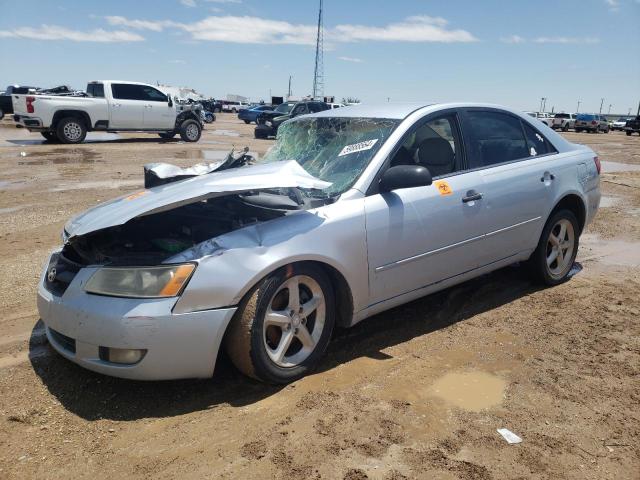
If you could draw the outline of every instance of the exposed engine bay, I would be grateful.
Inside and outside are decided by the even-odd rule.
[[[81,265],[156,265],[170,257],[201,242],[243,227],[277,218],[292,212],[315,207],[326,201],[304,197],[295,189],[260,191],[225,196],[197,202],[159,213],[134,218],[125,224],[100,230],[73,238],[64,245],[63,254],[66,258]]]

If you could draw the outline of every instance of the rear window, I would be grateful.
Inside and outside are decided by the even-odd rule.
[[[580,114],[575,118],[578,120],[589,121],[595,119],[595,116],[590,114]]]
[[[570,118],[570,114],[566,113],[557,113],[554,118],[558,118],[565,119]]]
[[[92,97],[97,98],[104,98],[104,84],[92,83],[87,85],[87,94]]]

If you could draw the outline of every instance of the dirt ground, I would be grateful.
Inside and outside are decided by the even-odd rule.
[[[223,114],[204,133],[200,143],[164,142],[153,136],[95,134],[89,143],[72,147],[42,143],[41,136],[15,129],[6,118],[0,127],[0,267],[3,279],[0,287],[0,478],[154,478],[493,479],[537,478],[606,479],[640,479],[640,137],[621,134],[565,134],[569,140],[590,145],[603,161],[603,206],[583,237],[574,276],[568,283],[546,290],[531,284],[520,267],[511,267],[374,317],[351,329],[337,332],[319,372],[283,388],[270,387],[244,378],[222,357],[211,380],[143,383],[109,378],[83,370],[54,353],[47,344],[36,310],[35,295],[39,272],[49,250],[58,245],[63,224],[72,215],[102,201],[143,187],[142,164],[153,161],[169,161],[187,165],[215,156],[235,145],[263,154],[272,142],[252,139],[253,127],[240,123],[234,116]],[[522,437],[522,443],[510,446],[495,430],[505,427]]]

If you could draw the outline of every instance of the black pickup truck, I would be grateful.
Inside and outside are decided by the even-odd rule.
[[[639,133],[640,135],[640,116],[636,116],[635,118],[628,120],[627,121],[624,129],[626,133],[627,136],[631,136],[633,132],[634,133]]]
[[[257,125],[254,132],[255,138],[260,139],[264,139],[272,136],[276,136],[279,126],[285,121],[300,115],[319,112],[332,108],[324,102],[320,101],[302,101],[297,103],[291,102],[285,102],[279,105],[275,110],[262,112],[256,119]]]

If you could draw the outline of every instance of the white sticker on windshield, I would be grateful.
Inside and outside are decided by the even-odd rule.
[[[345,146],[337,156],[342,156],[371,149],[376,143],[377,143],[378,139],[369,140],[350,145]]]

